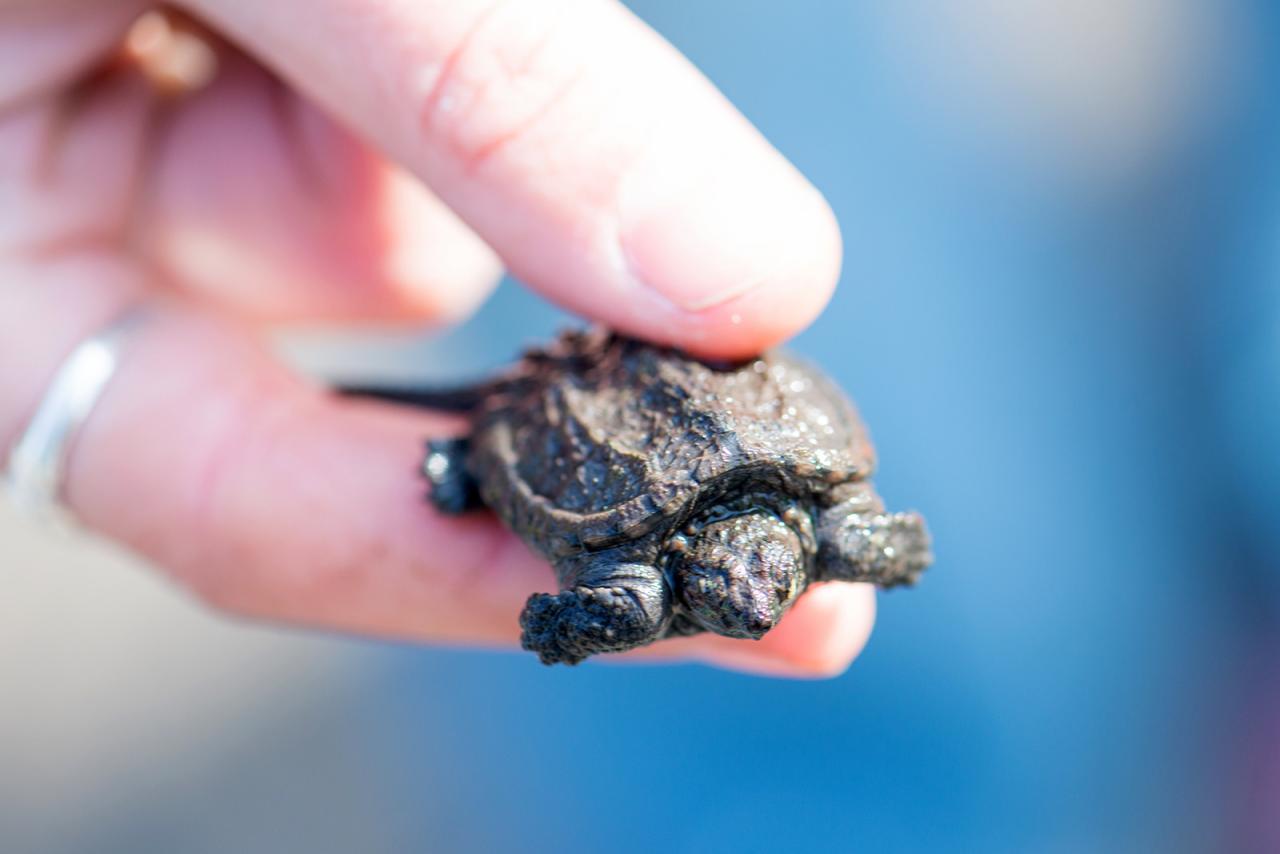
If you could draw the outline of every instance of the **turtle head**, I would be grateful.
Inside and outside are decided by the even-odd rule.
[[[694,526],[675,541],[671,578],[676,597],[690,617],[706,630],[729,637],[758,639],[771,629],[806,585],[806,557],[799,536],[771,511],[751,511]]]

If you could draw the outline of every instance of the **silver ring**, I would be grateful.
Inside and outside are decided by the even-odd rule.
[[[5,469],[0,475],[0,490],[23,513],[43,521],[64,525],[74,521],[63,502],[67,466],[76,436],[116,372],[125,343],[144,315],[141,309],[132,309],[101,331],[80,343],[60,366],[27,427],[10,452]]]

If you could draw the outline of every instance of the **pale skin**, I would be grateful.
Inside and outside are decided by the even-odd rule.
[[[462,318],[486,296],[504,267],[541,294],[584,317],[710,357],[743,356],[787,339],[821,312],[838,278],[841,238],[826,202],[687,61],[620,5],[606,0],[272,0],[195,0],[182,8],[217,38],[217,75],[194,91],[164,94],[144,53],[102,72],[134,18],[151,4],[130,0],[0,0],[0,454],[17,438],[58,365],[77,342],[141,299],[153,308],[73,450],[66,499],[86,526],[138,552],[201,600],[233,615],[427,643],[515,647],[524,599],[554,583],[550,569],[488,515],[439,516],[424,502],[416,475],[423,438],[457,429],[447,416],[335,398],[276,362],[259,338],[271,323],[449,323]],[[667,641],[637,653],[642,658],[678,658],[771,675],[830,676],[845,670],[872,630],[875,595],[866,584],[815,585],[760,642],[704,635]]]

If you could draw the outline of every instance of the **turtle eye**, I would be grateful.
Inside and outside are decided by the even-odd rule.
[[[712,522],[702,527],[675,555],[674,585],[678,600],[691,617],[707,630],[730,637],[758,639],[772,628],[803,587],[804,554],[797,535],[770,512],[754,512]]]

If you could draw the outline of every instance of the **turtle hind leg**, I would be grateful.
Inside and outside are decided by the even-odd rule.
[[[428,498],[438,511],[452,515],[460,514],[483,506],[476,481],[466,469],[466,459],[469,443],[468,438],[428,439],[422,471],[430,486]]]

